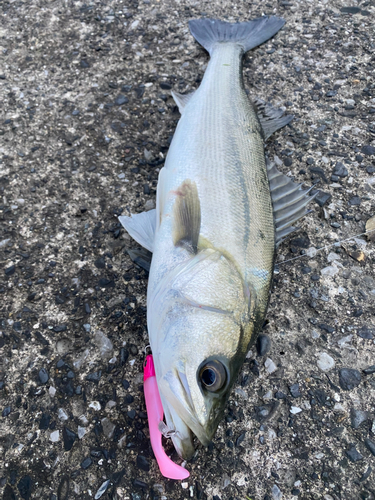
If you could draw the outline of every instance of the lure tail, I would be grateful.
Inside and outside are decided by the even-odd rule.
[[[284,19],[276,17],[268,17],[264,16],[247,22],[235,23],[236,24],[214,19],[198,19],[189,21],[189,26],[192,36],[211,54],[216,44],[221,43],[235,43],[243,47],[244,53],[265,42],[277,33],[285,23]]]

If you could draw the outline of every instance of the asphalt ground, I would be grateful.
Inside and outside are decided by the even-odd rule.
[[[1,2],[0,33],[0,220],[0,412],[0,493],[4,499],[185,499],[298,499],[351,500],[375,498],[375,380],[372,367],[375,363],[375,303],[374,242],[362,234],[375,209],[374,2],[315,1],[180,1],[10,1]],[[116,217],[154,208],[157,179],[180,115],[169,91],[188,92],[199,86],[209,57],[189,34],[187,20],[205,16],[241,22],[264,14],[284,16],[287,24],[274,38],[245,56],[244,78],[249,94],[284,107],[296,119],[270,139],[265,149],[272,158],[276,155],[280,170],[307,186],[317,183],[320,194],[298,231],[278,248],[277,265],[261,353],[252,348],[230,398],[225,415],[211,446],[207,449],[197,446],[197,454],[187,465],[192,476],[182,483],[164,479],[159,472],[150,446],[142,385],[142,366],[147,338],[146,311],[147,260],[133,262],[127,252],[138,247],[120,226]],[[170,442],[165,442],[166,450],[177,460]]]

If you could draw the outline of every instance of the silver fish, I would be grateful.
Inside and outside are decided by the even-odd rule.
[[[210,53],[210,60],[200,87],[189,95],[172,94],[182,114],[164,165],[159,175],[156,209],[129,217],[120,217],[121,222],[133,238],[153,253],[148,284],[147,320],[157,379],[166,420],[166,434],[171,437],[180,457],[189,458],[194,452],[192,432],[204,446],[210,442],[222,417],[226,402],[248,350],[262,327],[267,309],[274,264],[275,247],[288,234],[294,230],[293,223],[306,213],[306,206],[311,198],[303,189],[277,170],[275,165],[265,160],[264,142],[272,133],[290,122],[292,118],[258,100],[250,101],[246,94],[242,79],[242,59],[245,52],[264,42],[277,33],[286,21],[276,17],[262,17],[249,22],[233,24],[211,19],[192,20],[189,24],[192,35]]]

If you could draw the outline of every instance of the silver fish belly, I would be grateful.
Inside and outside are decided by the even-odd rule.
[[[305,214],[309,196],[264,159],[264,141],[271,133],[288,123],[291,118],[259,102],[252,104],[246,94],[242,80],[242,57],[245,52],[273,36],[285,22],[277,18],[261,18],[247,23],[231,24],[208,19],[193,21],[189,25],[193,35],[209,52],[211,57],[201,85],[192,95],[173,95],[182,113],[164,166],[159,175],[156,211],[119,218],[130,234],[153,253],[148,286],[147,321],[156,374],[167,425],[178,453],[187,459],[194,451],[192,432],[205,446],[211,440],[222,417],[226,402],[248,350],[262,326],[267,309],[276,245],[282,238],[293,230],[292,223]]]

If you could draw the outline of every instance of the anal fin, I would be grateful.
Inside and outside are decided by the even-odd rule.
[[[282,173],[276,168],[276,164],[266,158],[266,163],[272,201],[273,205],[275,226],[276,246],[280,245],[284,238],[297,229],[292,225],[309,212],[306,208],[309,202],[315,198],[315,195],[309,196],[310,189],[304,190],[301,185],[296,184],[287,176]]]
[[[288,124],[293,120],[294,116],[292,115],[285,115],[283,110],[274,108],[273,106],[258,98],[253,100],[253,101],[257,114],[263,130],[264,136],[264,140],[266,140],[276,131],[280,129]]]

